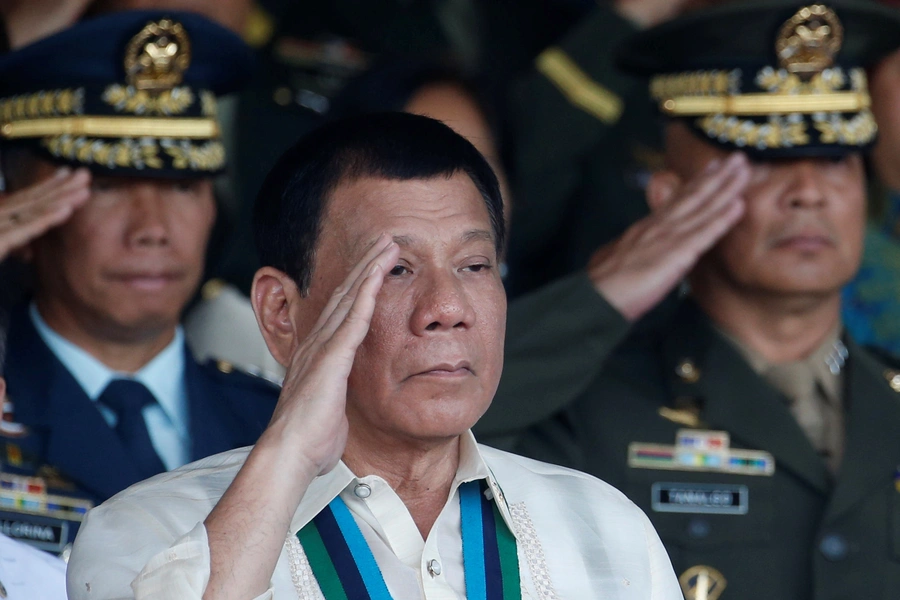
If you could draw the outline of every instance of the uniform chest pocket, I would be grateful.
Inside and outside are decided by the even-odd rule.
[[[687,548],[696,548],[770,541],[773,533],[774,497],[773,477],[741,475],[712,472],[698,472],[632,468],[628,472],[625,492],[650,518],[664,542]]]

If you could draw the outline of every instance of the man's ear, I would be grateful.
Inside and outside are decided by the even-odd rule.
[[[300,341],[297,337],[298,302],[301,301],[301,294],[294,280],[285,273],[272,267],[263,267],[256,272],[251,289],[251,301],[258,324],[269,350],[278,363],[287,368],[296,344]]]
[[[668,170],[656,171],[651,177],[647,187],[646,194],[647,202],[651,212],[656,213],[668,207],[675,197],[682,184],[682,180],[675,172]]]

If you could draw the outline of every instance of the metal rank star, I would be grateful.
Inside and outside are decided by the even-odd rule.
[[[680,576],[679,581],[686,600],[716,600],[720,597],[727,585],[727,582],[722,573],[711,567],[703,565],[698,565],[688,569]]]
[[[130,41],[126,49],[124,62],[128,83],[139,90],[158,91],[168,90],[181,83],[184,73],[190,64],[191,56],[190,40],[182,24],[168,19],[164,19],[149,23]]]
[[[802,8],[782,26],[777,37],[775,46],[777,55],[782,66],[790,72],[802,76],[806,75],[810,76],[820,72],[834,64],[834,60],[843,43],[843,26],[834,11],[825,6],[816,4]]]

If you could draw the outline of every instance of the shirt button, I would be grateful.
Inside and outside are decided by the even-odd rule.
[[[837,534],[828,534],[822,538],[819,548],[825,558],[831,561],[840,561],[847,557],[849,550],[849,546],[844,536]]]
[[[372,492],[370,486],[362,483],[357,485],[354,489],[354,494],[358,497],[362,499],[368,498]]]
[[[442,572],[440,563],[435,559],[431,559],[428,563],[427,567],[429,574],[433,577],[439,576]]]

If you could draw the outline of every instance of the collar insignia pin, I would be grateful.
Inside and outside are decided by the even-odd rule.
[[[900,371],[895,370],[891,369],[886,369],[883,374],[888,383],[888,384],[893,391],[900,393]]]
[[[701,378],[701,371],[689,357],[681,361],[676,367],[675,371],[681,380],[687,383],[696,383]]]

